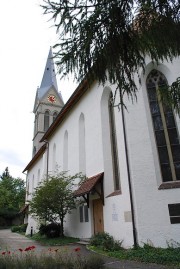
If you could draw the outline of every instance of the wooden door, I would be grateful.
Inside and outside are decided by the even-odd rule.
[[[97,200],[93,200],[93,209],[94,225],[94,234],[98,233],[99,232],[103,232],[104,230],[103,213],[103,205],[101,199],[95,199]]]

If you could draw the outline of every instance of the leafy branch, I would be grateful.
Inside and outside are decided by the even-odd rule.
[[[44,14],[50,14],[59,37],[58,43],[54,45],[56,62],[58,68],[58,72],[63,76],[73,73],[76,80],[80,82],[86,77],[89,82],[96,80],[104,85],[108,78],[110,84],[117,84],[117,91],[122,97],[125,93],[132,101],[136,98],[137,88],[134,78],[136,73],[139,77],[141,72],[145,70],[145,57],[148,56],[157,64],[165,60],[170,61],[175,57],[180,55],[180,4],[178,0],[98,0],[79,0],[73,1],[61,0],[57,2],[49,0],[43,0],[44,4],[42,7],[44,10]],[[175,99],[177,95],[174,92],[173,97],[170,101],[174,101],[173,106],[178,109],[179,100]],[[174,91],[174,87],[172,87],[172,94]]]

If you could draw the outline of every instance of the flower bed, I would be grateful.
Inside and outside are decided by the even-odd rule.
[[[74,248],[71,253],[65,249],[63,250],[56,248],[50,248],[43,252],[38,251],[38,249],[34,246],[30,246],[23,249],[21,248],[12,252],[12,251],[8,250],[0,252],[0,269],[98,269],[102,268],[103,262],[101,258],[95,256],[86,258],[81,255],[81,248],[79,247]]]

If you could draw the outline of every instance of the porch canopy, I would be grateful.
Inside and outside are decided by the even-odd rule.
[[[102,202],[104,206],[104,199],[103,184],[103,180],[104,172],[98,174],[88,178],[82,183],[78,189],[74,191],[74,197],[78,197],[82,196],[86,202],[88,207],[89,207],[89,195],[92,194],[97,193],[102,201]]]

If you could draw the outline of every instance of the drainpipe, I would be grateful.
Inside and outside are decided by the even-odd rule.
[[[133,200],[132,189],[131,179],[130,170],[129,160],[127,144],[127,139],[125,123],[124,108],[122,100],[123,100],[122,95],[121,96],[121,108],[122,118],[123,130],[124,140],[125,148],[126,162],[127,166],[128,180],[129,189],[130,199],[131,211],[132,217],[133,235],[134,243],[134,247],[136,247],[138,246],[137,239],[137,233],[135,222],[135,216]]]

